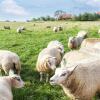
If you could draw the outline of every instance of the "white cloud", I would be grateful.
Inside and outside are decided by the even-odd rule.
[[[80,2],[88,5],[94,7],[100,7],[100,0],[77,0],[75,1]]]
[[[17,16],[23,16],[28,15],[28,12],[21,6],[16,3],[16,1],[12,0],[3,0],[0,5],[0,9],[5,13],[11,14]]]

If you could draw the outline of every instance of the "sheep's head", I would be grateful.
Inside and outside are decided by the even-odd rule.
[[[48,57],[45,62],[46,63],[46,67],[47,66],[52,70],[54,71],[56,68],[56,64],[57,60],[56,57]]]
[[[76,67],[71,67],[67,68],[68,67],[64,68],[57,68],[55,72],[55,75],[50,78],[50,84],[52,85],[56,85],[57,84],[58,85],[63,84],[68,77],[69,77]]]
[[[24,87],[24,83],[20,76],[16,75],[13,75],[11,76],[12,86],[16,88],[20,88]]]

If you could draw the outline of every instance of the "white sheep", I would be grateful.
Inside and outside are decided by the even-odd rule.
[[[92,55],[90,55],[90,53],[85,52],[81,50],[72,50],[74,51],[67,52],[63,57],[61,63],[61,67],[64,67],[66,65],[64,64],[69,65],[75,63],[77,63],[83,60],[90,58],[94,58],[95,54],[94,56]]]
[[[44,80],[43,79],[43,75],[45,72],[47,76],[46,77],[46,82],[48,82],[49,78],[49,74],[50,74],[55,71],[57,65],[58,66],[60,64],[62,56],[58,49],[56,48],[46,48],[42,50],[39,54],[37,61],[36,68],[37,70],[40,74],[40,81]]]
[[[53,32],[58,32],[58,27],[53,27]]]
[[[10,51],[4,50],[0,50],[0,69],[4,71],[6,75],[7,74],[8,76],[10,70],[12,72],[13,70],[13,73],[18,74],[20,74],[21,66],[21,64],[19,56],[15,53]]]
[[[81,48],[88,47],[88,48],[93,47],[94,47],[95,44],[100,43],[100,38],[87,38],[86,40],[85,38],[81,45]]]
[[[18,32],[16,33],[22,33],[22,28],[20,27],[18,27],[16,31]]]
[[[79,31],[77,35],[77,37],[83,37],[84,38],[88,37],[88,32],[86,31]]]
[[[57,68],[55,72],[55,75],[50,78],[50,84],[52,85],[56,85],[56,84],[61,86],[63,89],[66,95],[72,100],[72,99],[74,100],[78,99],[76,100],[92,100],[92,99],[96,94],[100,92],[100,59],[92,59],[92,60],[90,59],[85,62],[71,66],[67,67],[66,65],[65,68]]]
[[[50,48],[55,47],[60,51],[63,56],[64,52],[64,47],[62,43],[57,40],[55,40],[50,42],[49,41],[47,48]]]
[[[69,37],[68,44],[68,48],[73,49],[75,49],[79,47],[84,39],[83,37]]]
[[[24,86],[24,82],[22,81],[21,77],[17,75],[12,75],[14,76],[6,76],[0,77],[0,100],[13,100],[13,96],[12,91],[11,92],[12,87],[17,88],[22,88]]]

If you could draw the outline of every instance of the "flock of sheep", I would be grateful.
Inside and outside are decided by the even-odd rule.
[[[36,64],[36,68],[37,70],[40,74],[40,81],[43,81],[43,74],[47,75],[46,76],[46,82],[50,81],[50,84],[53,85],[60,85],[63,89],[66,95],[72,99],[85,100],[92,100],[92,99],[96,94],[100,92],[100,54],[99,56],[100,50],[100,39],[98,38],[87,38],[88,32],[84,31],[79,31],[76,37],[70,37],[68,43],[68,47],[72,50],[66,53],[65,53],[63,44],[57,40],[51,41],[48,44],[46,48],[45,48],[39,53],[38,58]],[[19,56],[15,53],[10,51],[4,50],[0,50],[0,65],[1,73],[4,72],[4,73],[9,76],[4,76],[0,77],[0,100],[13,100],[13,95],[11,89],[12,87],[19,88],[23,87],[24,85],[24,83],[20,76],[21,66],[21,62]],[[58,27],[54,27],[53,30],[55,32],[61,31],[64,29],[60,26]],[[23,27],[19,27],[17,30],[20,34],[21,31],[26,29]],[[7,27],[5,27],[9,29],[11,28]],[[49,77],[52,75],[53,75],[51,78]],[[78,50],[73,50],[73,49],[77,49]],[[77,48],[81,47],[80,48],[80,49]]]
[[[64,47],[61,42],[60,42],[56,40],[50,42],[47,46],[47,47],[42,50],[39,54],[37,61],[36,68],[37,70],[40,74],[40,81],[44,80],[43,79],[43,74],[47,75],[46,76],[46,82],[48,82],[51,75],[53,75],[50,79],[50,84],[53,85],[60,85],[63,89],[65,93],[70,99],[75,100],[92,100],[92,99],[96,94],[100,92],[100,54],[99,56],[100,50],[100,39],[98,38],[90,38],[84,39],[87,37],[88,33],[89,32],[83,31],[79,31],[81,32],[78,32],[77,36],[74,37],[70,37],[68,43],[68,47],[72,50],[64,54]],[[77,49],[78,50],[73,50],[71,49]],[[81,47],[80,48],[80,49],[77,48]]]

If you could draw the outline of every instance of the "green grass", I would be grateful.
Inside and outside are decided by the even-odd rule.
[[[39,73],[38,73],[35,71],[36,61],[39,53],[42,49],[46,47],[48,43],[52,40],[58,40],[62,42],[65,48],[66,53],[68,51],[70,50],[67,48],[67,43],[69,35],[70,36],[75,36],[79,30],[83,30],[81,29],[87,30],[90,32],[89,37],[99,37],[99,34],[98,36],[97,32],[100,27],[100,22],[39,22],[35,23],[36,25],[37,26],[32,26],[35,24],[31,22],[27,23],[23,22],[0,22],[0,49],[6,49],[14,52],[18,54],[20,57],[22,65],[22,69],[21,73],[22,79],[26,82],[26,86],[24,88],[20,89],[13,89],[14,100],[69,100],[65,95],[61,87],[59,86],[52,86],[48,83],[43,82],[39,82]],[[52,28],[50,29],[48,29],[45,27],[49,25],[51,25],[51,27],[59,25],[61,25],[65,28],[64,29],[62,32],[54,33],[52,32]],[[28,29],[27,30],[20,34],[16,33],[16,28],[19,26],[24,26]],[[9,25],[11,26],[11,30],[3,30],[3,26],[5,25]]]

